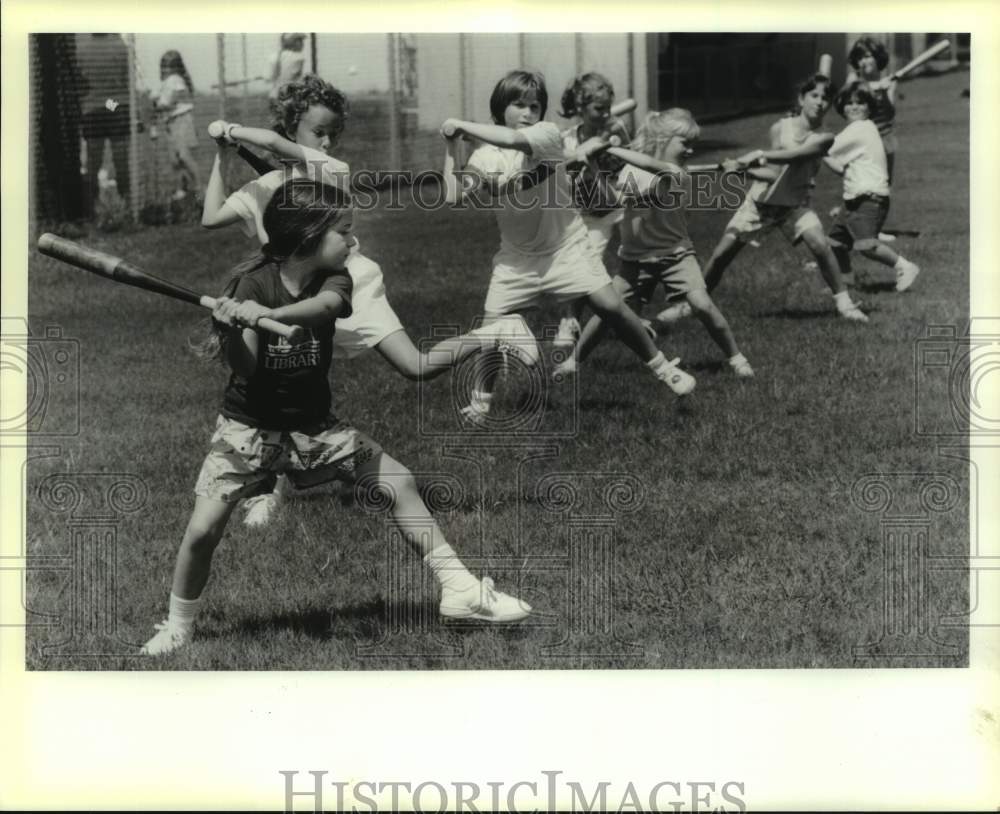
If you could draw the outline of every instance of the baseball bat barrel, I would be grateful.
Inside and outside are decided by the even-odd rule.
[[[685,168],[690,172],[701,172],[720,171],[722,168],[720,163],[714,163],[710,164],[690,164]]]
[[[263,175],[276,169],[272,164],[240,143],[237,148],[237,154],[259,175]]]
[[[891,75],[891,79],[899,79],[916,69],[950,47],[950,40],[944,39],[934,45],[920,54],[904,66]]]
[[[206,295],[201,295],[185,287],[152,275],[116,256],[74,242],[50,233],[39,236],[37,247],[42,254],[114,281],[153,292],[175,299],[211,309],[215,307],[217,300]],[[258,322],[258,327],[269,332],[291,339],[299,337],[303,330],[297,326],[289,326],[268,318],[261,318]]]
[[[830,78],[832,75],[832,65],[833,59],[831,54],[822,54],[819,61],[818,70],[818,74]]]
[[[629,98],[611,106],[610,110],[611,116],[618,117],[634,111],[637,106],[636,100]]]

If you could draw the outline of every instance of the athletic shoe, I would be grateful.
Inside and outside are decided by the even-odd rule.
[[[506,357],[510,355],[516,356],[526,365],[530,367],[536,365],[541,357],[536,338],[521,316],[515,314],[503,316],[470,332],[474,336],[485,340]]]
[[[919,266],[909,261],[902,260],[901,265],[903,267],[896,271],[896,275],[897,279],[896,284],[896,292],[903,292],[910,288],[920,272]]]
[[[730,363],[730,366],[734,373],[739,378],[753,378],[755,374],[753,369],[747,360],[745,358],[735,363]]]
[[[166,619],[153,626],[157,632],[140,650],[140,655],[155,656],[168,654],[187,644],[191,637],[191,627],[185,628],[173,626]]]
[[[679,321],[692,315],[692,310],[690,304],[685,301],[669,306],[655,316],[655,321],[664,325],[668,325]]]
[[[487,426],[489,412],[481,409],[470,404],[460,410],[460,417],[464,423],[477,428],[483,428]]]
[[[839,316],[850,321],[853,321],[861,323],[868,323],[869,319],[860,309],[855,303],[851,303],[852,307],[848,309],[842,310],[838,309]]]
[[[558,331],[552,345],[556,348],[570,348],[575,345],[581,332],[581,327],[577,318],[561,318]]]
[[[666,368],[655,374],[658,379],[667,384],[674,393],[679,396],[687,395],[695,389],[696,381],[694,377],[677,367],[680,359],[676,358],[667,363]]]
[[[457,619],[474,619],[492,622],[512,622],[524,619],[531,613],[531,606],[525,602],[495,589],[493,580],[487,576],[474,588],[464,591],[443,590],[439,611],[443,617]]]
[[[284,499],[277,491],[249,498],[244,501],[245,514],[243,522],[246,527],[259,528],[267,526],[272,522],[279,512]]]
[[[896,236],[894,235],[883,232],[877,234],[877,238],[879,241],[888,243],[896,241]]]

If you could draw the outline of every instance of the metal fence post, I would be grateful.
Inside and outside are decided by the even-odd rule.
[[[226,119],[226,85],[225,62],[225,34],[217,34],[218,85],[219,97],[219,115],[220,119]]]
[[[135,33],[128,33],[126,37],[128,67],[129,133],[129,154],[128,158],[130,181],[129,187],[130,211],[133,222],[138,222],[140,209],[139,203],[140,185],[138,152],[139,148],[138,132],[139,118],[138,120],[136,85]]]

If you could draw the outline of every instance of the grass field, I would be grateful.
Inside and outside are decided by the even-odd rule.
[[[680,403],[616,342],[603,345],[567,393],[515,372],[500,407],[523,405],[528,386],[543,387],[539,419],[522,435],[461,431],[454,412],[464,374],[417,386],[398,376],[374,353],[334,367],[335,408],[417,473],[449,539],[475,566],[537,609],[526,624],[504,629],[437,624],[434,591],[419,584],[420,564],[389,537],[383,515],[362,513],[347,496],[323,488],[300,494],[275,524],[263,531],[247,531],[235,517],[217,553],[198,636],[189,648],[161,661],[127,657],[165,614],[172,567],[227,375],[221,367],[196,360],[187,345],[205,322],[198,310],[81,274],[33,253],[29,260],[30,324],[36,337],[51,325],[79,343],[79,434],[35,443],[58,443],[59,453],[28,465],[28,556],[66,556],[73,536],[95,529],[116,542],[116,569],[103,577],[120,641],[112,646],[84,631],[56,657],[44,649],[68,638],[68,620],[83,604],[67,570],[29,572],[27,665],[35,669],[447,669],[960,666],[968,661],[965,630],[935,632],[950,648],[910,649],[906,658],[868,658],[854,648],[879,639],[883,628],[885,518],[920,514],[916,473],[949,475],[960,487],[957,500],[927,522],[929,554],[962,557],[969,547],[967,465],[938,455],[935,439],[914,433],[915,405],[944,421],[951,409],[942,390],[926,395],[916,385],[915,346],[930,325],[967,325],[969,270],[969,156],[968,75],[959,73],[908,82],[899,111],[900,154],[889,225],[921,229],[921,237],[896,244],[925,270],[910,293],[897,295],[884,271],[858,259],[859,296],[872,318],[868,327],[838,321],[817,272],[802,269],[807,256],[774,236],[742,254],[715,296],[758,374],[750,383],[734,379],[698,323],[683,324],[659,343],[699,379],[696,394]],[[415,341],[437,326],[469,326],[480,311],[498,238],[491,212],[422,211],[404,190],[401,212],[382,206],[356,219],[363,251],[382,265],[391,300]],[[220,291],[230,266],[252,249],[238,229],[211,233],[191,224],[80,239],[196,289]],[[892,573],[922,595],[930,625],[968,609],[967,572]],[[772,114],[705,127],[703,159],[762,145]],[[109,507],[99,505],[116,473],[130,474],[149,490],[132,512],[78,525]],[[863,511],[851,489],[870,473],[883,473],[894,495],[887,515]],[[691,232],[702,260],[720,235],[728,213],[691,214]],[[50,488],[54,473],[69,473],[86,496],[73,515]],[[815,205],[822,218],[839,197],[840,181],[826,171],[819,178]],[[51,421],[71,419],[76,394],[51,387]],[[607,543],[613,574],[595,557],[576,560],[569,552],[591,550],[597,538]],[[604,500],[615,482],[637,499]],[[554,324],[551,308],[539,324]]]

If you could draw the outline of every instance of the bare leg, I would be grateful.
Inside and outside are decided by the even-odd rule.
[[[208,579],[213,554],[220,541],[231,514],[236,504],[219,501],[197,495],[194,508],[179,549],[174,571],[172,593],[181,599],[194,600],[200,596]]]

